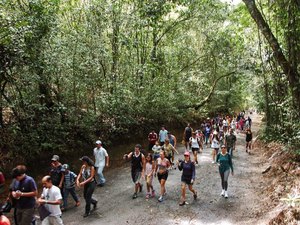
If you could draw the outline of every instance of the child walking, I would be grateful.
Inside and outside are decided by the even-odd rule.
[[[80,203],[77,195],[75,191],[75,181],[77,177],[77,175],[73,172],[69,170],[69,166],[68,164],[64,164],[62,167],[64,171],[64,182],[63,199],[64,203],[62,208],[61,209],[62,211],[66,210],[68,201],[68,197],[69,193],[71,194],[76,204],[75,205],[77,208],[80,204]]]
[[[145,173],[146,182],[147,190],[146,199],[149,199],[149,197],[154,197],[155,195],[155,189],[154,191],[152,183],[154,171],[155,167],[155,164],[153,162],[152,155],[149,153],[148,153],[146,158]]]

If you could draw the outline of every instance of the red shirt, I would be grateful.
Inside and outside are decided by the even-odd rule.
[[[150,134],[149,132],[148,139],[150,144],[155,144],[155,142],[156,142],[158,137],[156,133],[155,132],[151,132]]]

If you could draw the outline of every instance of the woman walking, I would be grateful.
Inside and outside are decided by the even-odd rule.
[[[165,157],[168,159],[171,164],[171,166],[172,168],[174,164],[173,161],[174,157],[172,156],[174,156],[174,152],[177,152],[175,153],[179,154],[178,152],[170,142],[169,139],[165,139],[165,143],[162,148],[163,149],[165,153]]]
[[[189,141],[189,143],[191,147],[193,154],[195,163],[198,164],[197,154],[201,145],[200,140],[197,136],[196,138],[196,132],[194,132],[193,131],[192,136]]]
[[[232,174],[234,176],[233,167],[231,156],[228,152],[227,154],[227,150],[225,145],[222,145],[221,150],[221,151],[217,156],[217,157],[216,161],[219,166],[219,171],[221,178],[222,189],[221,196],[223,196],[226,198],[228,198],[228,191],[227,193],[228,185],[228,179],[230,171],[231,168]]]
[[[168,177],[168,169],[170,166],[171,165],[169,160],[165,157],[165,153],[166,152],[162,151],[160,153],[160,158],[158,158],[155,167],[155,175],[157,174],[158,179],[160,184],[161,189],[160,196],[158,200],[160,202],[161,202],[165,199],[163,197],[166,193],[166,191],[165,184]]]
[[[87,156],[83,156],[83,157],[79,159],[82,161],[82,165],[79,173],[76,180],[76,183],[78,187],[84,187],[84,198],[86,202],[85,211],[83,217],[86,217],[90,215],[91,204],[93,204],[93,210],[95,210],[97,206],[97,200],[92,197],[94,191],[96,186],[95,173],[94,162]]]
[[[246,152],[250,154],[250,151],[252,147],[252,133],[250,128],[249,127],[246,131]]]
[[[218,132],[216,131],[214,131],[212,136],[211,137],[211,148],[213,149],[212,152],[212,163],[215,163],[215,158],[218,153],[220,145],[219,140]]]
[[[197,197],[197,192],[193,189],[193,185],[195,178],[195,166],[194,162],[191,161],[189,152],[185,152],[184,155],[184,160],[182,160],[178,161],[178,167],[180,171],[184,171],[182,172],[181,181],[181,201],[178,205],[182,206],[186,204],[186,186],[187,184],[189,189],[193,194],[193,196],[196,201]]]

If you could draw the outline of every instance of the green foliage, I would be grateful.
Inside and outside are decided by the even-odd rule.
[[[128,0],[108,1],[104,0],[76,1],[32,0],[23,2],[17,1],[2,1],[0,12],[0,40],[1,60],[0,83],[1,129],[6,135],[1,136],[1,149],[9,149],[15,157],[30,158],[54,153],[72,151],[82,151],[98,137],[108,142],[120,137],[142,132],[148,128],[147,123],[156,126],[162,123],[192,120],[203,116],[207,113],[223,111],[230,113],[248,106],[248,98],[251,92],[247,87],[251,76],[245,69],[250,60],[246,37],[239,24],[239,19],[244,17],[235,18],[229,7],[217,0],[177,1]],[[206,99],[214,83],[219,77],[230,73],[234,75],[220,79],[208,103],[197,111],[194,106]]]

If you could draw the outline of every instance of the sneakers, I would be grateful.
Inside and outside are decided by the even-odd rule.
[[[223,196],[224,196],[225,192],[225,190],[223,189],[220,195]]]
[[[87,217],[91,214],[88,212],[87,212],[83,215],[83,217]]]
[[[155,198],[155,190],[152,190],[152,194],[151,192],[153,198],[154,196]]]
[[[179,206],[184,206],[186,204],[184,200],[183,202],[179,203]]]
[[[97,202],[98,204],[97,200],[94,204],[93,202],[93,209],[94,211],[97,207]]]
[[[195,201],[197,198],[197,192],[196,191],[194,195],[193,196]]]
[[[136,199],[137,197],[137,193],[134,193],[132,197],[132,199]]]
[[[164,196],[160,196],[158,199],[159,202],[162,202],[164,200],[163,197]]]
[[[214,162],[216,161],[212,161],[212,164],[216,163]]]
[[[228,198],[228,194],[226,190],[224,196],[226,198]]]

